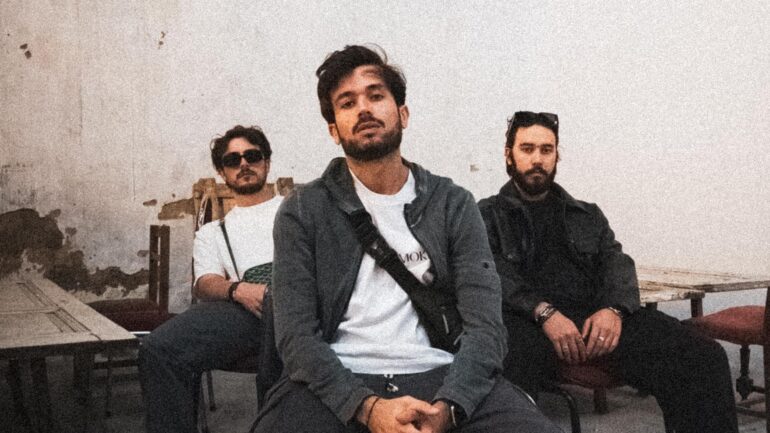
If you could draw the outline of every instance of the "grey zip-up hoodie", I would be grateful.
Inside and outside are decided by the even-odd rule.
[[[277,349],[284,363],[284,383],[288,380],[304,383],[345,423],[350,422],[362,401],[374,392],[341,363],[330,346],[350,300],[363,255],[363,248],[357,240],[348,218],[349,214],[364,207],[355,192],[352,178],[344,158],[333,159],[321,178],[296,189],[281,205],[274,226],[275,252],[272,289]],[[481,216],[471,194],[448,179],[433,175],[418,165],[404,161],[415,177],[416,199],[405,206],[404,213],[408,228],[430,256],[436,284],[456,293],[464,330],[460,348],[435,399],[448,399],[460,405],[469,417],[492,388],[506,352],[506,338],[501,316],[501,288]],[[281,398],[281,381],[270,398]]]

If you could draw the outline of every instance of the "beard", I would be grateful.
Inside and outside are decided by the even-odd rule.
[[[236,179],[241,177],[246,174],[251,174],[257,178],[256,182],[252,183],[253,184],[239,185],[231,182],[227,180],[225,180],[226,185],[237,194],[242,195],[249,195],[257,193],[262,190],[266,182],[266,178],[260,176],[256,173],[248,169],[246,169],[239,172]]]
[[[399,149],[402,138],[402,127],[400,119],[398,123],[392,130],[386,132],[378,142],[375,142],[371,139],[366,139],[366,143],[362,140],[340,138],[340,143],[346,156],[361,162],[366,162],[378,160],[394,152]]]
[[[554,181],[557,170],[557,165],[554,165],[554,170],[550,173],[539,167],[533,168],[523,173],[518,170],[514,163],[511,168],[513,179],[518,187],[527,194],[531,196],[536,196],[549,191]],[[542,174],[542,178],[537,180],[531,179],[531,175],[536,173]]]

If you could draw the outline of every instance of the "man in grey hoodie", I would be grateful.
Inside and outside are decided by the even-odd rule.
[[[296,190],[281,206],[274,227],[275,248],[273,294],[277,349],[284,363],[284,375],[271,390],[258,422],[257,432],[448,432],[560,432],[534,405],[499,374],[507,348],[501,314],[501,289],[479,211],[469,192],[401,157],[399,142],[409,119],[404,76],[378,53],[363,46],[349,46],[330,55],[318,69],[318,95],[331,137],[342,147],[346,157],[332,160],[322,177]],[[359,241],[352,221],[364,211],[410,275],[427,289],[453,300],[446,310],[455,310],[462,333],[450,347],[436,343],[423,309],[369,253]]]

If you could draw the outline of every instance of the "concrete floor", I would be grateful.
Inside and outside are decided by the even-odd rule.
[[[72,373],[71,358],[54,357],[47,360],[54,415],[63,432],[106,432],[143,433],[143,406],[135,367],[115,371],[112,398],[112,417],[104,417],[104,404],[106,372],[102,370],[95,372],[92,382],[92,404],[87,413],[75,403],[72,390]],[[625,432],[630,433],[662,433],[664,429],[660,410],[652,397],[641,398],[632,388],[619,388],[608,392],[610,412],[604,415],[594,414],[591,394],[585,390],[575,387],[570,389],[578,402],[583,431],[587,433]],[[212,433],[225,432],[246,432],[254,419],[257,403],[253,376],[217,371],[214,375],[215,391],[218,408],[215,412],[208,412],[208,421]],[[0,433],[26,433],[26,429],[19,425],[19,418],[14,416],[7,382],[0,375]],[[568,412],[562,399],[554,395],[543,394],[539,403],[545,414],[555,421],[568,433],[570,429]],[[739,415],[740,432],[744,433],[765,432],[765,420]],[[752,352],[751,369],[755,381],[761,384],[761,351],[754,348]],[[731,365],[733,377],[738,375],[738,347],[729,343],[725,345]],[[688,314],[688,307],[684,302],[674,306],[666,306],[668,313],[681,318]],[[0,361],[0,368],[5,372],[6,364]],[[24,381],[28,384],[30,379],[25,376]]]

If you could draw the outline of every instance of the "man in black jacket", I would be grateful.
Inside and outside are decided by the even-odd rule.
[[[576,200],[554,181],[558,159],[558,116],[550,113],[517,112],[509,122],[505,148],[506,167],[511,178],[498,193],[479,203],[502,284],[504,321],[509,332],[509,351],[504,366],[504,375],[534,394],[546,383],[555,379],[558,362],[576,363],[603,357],[628,384],[648,391],[657,398],[668,423],[677,432],[738,432],[728,363],[724,350],[715,341],[698,335],[675,319],[657,311],[640,308],[638,284],[633,260],[623,252],[601,210],[594,204]]]

